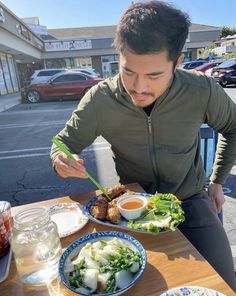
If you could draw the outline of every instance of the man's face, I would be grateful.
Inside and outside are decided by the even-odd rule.
[[[133,53],[125,48],[124,52],[120,53],[120,69],[121,79],[124,87],[127,92],[131,97],[133,102],[136,106],[143,107],[149,106],[151,104],[160,96],[161,96],[170,85],[172,81],[174,72],[173,61],[168,61],[167,51],[163,51],[159,53],[151,54],[143,54],[141,55]],[[180,62],[181,64],[182,59],[177,61],[177,67]]]

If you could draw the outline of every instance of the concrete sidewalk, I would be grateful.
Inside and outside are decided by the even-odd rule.
[[[0,96],[0,112],[2,112],[12,107],[21,103],[21,96],[20,92],[15,93],[6,95],[4,95]]]

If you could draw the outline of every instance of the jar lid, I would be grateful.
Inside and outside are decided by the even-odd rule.
[[[33,208],[25,210],[24,210],[16,215],[13,219],[14,223],[14,228],[15,226],[18,230],[20,228],[29,229],[29,230],[33,228],[34,227],[41,227],[47,223],[50,219],[49,212],[48,208],[44,207],[40,207],[42,208]]]

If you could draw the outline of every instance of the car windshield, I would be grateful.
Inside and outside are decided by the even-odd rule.
[[[218,68],[226,68],[236,65],[236,60],[228,60],[226,61],[225,61],[218,66]]]

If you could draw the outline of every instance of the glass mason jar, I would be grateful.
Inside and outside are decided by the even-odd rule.
[[[19,278],[24,284],[41,285],[50,282],[58,275],[58,270],[59,260],[62,253],[61,244],[56,225],[50,218],[48,209],[44,207],[40,208],[34,208],[22,211],[15,216],[13,222],[13,235],[11,244],[14,255]]]

